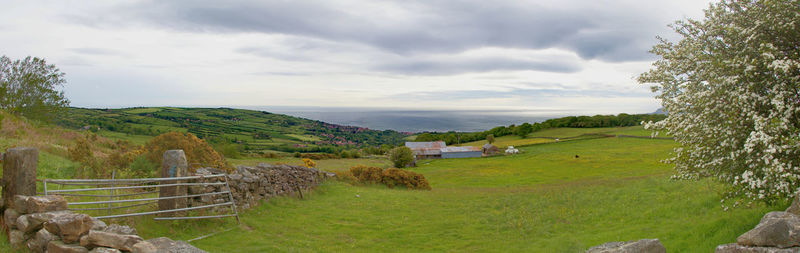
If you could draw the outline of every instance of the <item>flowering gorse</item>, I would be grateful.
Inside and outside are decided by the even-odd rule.
[[[790,198],[800,185],[800,0],[730,0],[711,5],[705,12],[705,19],[678,21],[672,27],[683,38],[676,43],[661,39],[651,52],[662,58],[653,63],[653,68],[639,77],[639,83],[653,83],[652,89],[669,115],[665,120],[645,124],[648,129],[665,131],[674,136],[680,145],[674,149],[673,157],[666,161],[674,164],[677,171],[675,178],[692,179],[711,177],[730,185],[725,199],[745,198],[751,200],[771,201]]]

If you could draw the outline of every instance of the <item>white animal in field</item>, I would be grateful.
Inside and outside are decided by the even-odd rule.
[[[505,151],[506,154],[518,154],[519,152],[520,151],[512,146],[508,146],[508,147]]]

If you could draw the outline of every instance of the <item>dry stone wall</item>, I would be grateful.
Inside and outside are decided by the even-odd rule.
[[[720,253],[772,253],[795,252],[800,252],[800,195],[795,197],[791,206],[784,211],[778,211],[770,212],[764,215],[757,226],[737,238],[737,242],[728,244],[720,245],[716,248],[715,252]]]
[[[16,208],[6,208],[3,215],[3,223],[8,232],[9,240],[12,246],[39,253],[46,252],[54,253],[67,252],[81,253],[98,252],[132,252],[136,253],[177,252],[196,253],[205,252],[184,242],[176,241],[166,238],[158,238],[146,240],[137,235],[137,231],[133,228],[116,224],[108,225],[104,222],[85,214],[75,213],[67,210],[67,201],[59,196],[29,196],[15,195],[13,201]]]
[[[312,168],[307,168],[302,166],[276,165],[262,163],[255,166],[239,166],[234,173],[227,175],[233,198],[239,208],[246,209],[253,207],[261,200],[268,200],[274,196],[292,194],[302,197],[303,192],[307,192],[320,183],[325,178],[335,176],[335,174],[323,172]],[[221,195],[211,195],[193,198],[188,201],[188,206],[200,206],[227,202],[228,196]],[[215,192],[220,192],[226,190],[224,185],[213,185],[211,186],[192,186],[188,188],[188,194],[192,195]],[[213,168],[201,168],[196,170],[195,175],[204,176],[226,173],[221,170]],[[219,177],[211,177],[199,181],[209,183],[222,182],[225,178]],[[218,207],[219,210],[227,207]]]

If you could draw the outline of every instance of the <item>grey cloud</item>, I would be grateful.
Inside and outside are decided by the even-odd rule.
[[[416,59],[412,59],[381,64],[375,67],[375,70],[402,74],[421,75],[448,75],[475,72],[504,71],[513,71],[530,70],[550,72],[570,73],[579,71],[581,69],[576,63],[563,61],[549,61],[530,59],[519,59],[500,57],[460,58],[459,57],[447,59],[430,59],[426,60]]]
[[[385,12],[380,8],[355,9],[326,1],[179,1],[149,1],[123,7],[112,13],[124,16],[114,22],[125,22],[129,19],[178,30],[201,32],[251,32],[303,36],[327,40],[365,44],[385,51],[403,55],[422,53],[453,53],[481,47],[498,47],[532,49],[561,48],[576,52],[581,58],[611,61],[643,60],[649,58],[647,51],[657,31],[662,31],[665,24],[653,15],[638,12],[635,8],[648,4],[643,2],[634,7],[618,4],[575,2],[571,8],[553,8],[535,4],[512,1],[407,1],[391,3],[401,14],[397,16],[388,14],[377,18],[368,14]],[[98,17],[99,21],[111,18]]]
[[[444,91],[420,92],[415,92],[398,95],[392,97],[403,97],[423,101],[434,99],[439,100],[445,100],[488,99],[521,97],[533,99],[544,97],[588,97],[597,98],[602,97],[606,98],[621,97],[651,97],[651,94],[645,91],[629,91],[611,90],[589,89],[528,89],[516,88],[518,89],[498,90],[466,90]]]

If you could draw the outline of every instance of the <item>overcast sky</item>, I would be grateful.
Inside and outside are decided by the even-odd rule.
[[[708,0],[553,1],[360,1],[356,0],[334,1],[64,1],[4,1],[0,10],[0,53],[16,59],[31,55],[45,58],[66,73],[65,91],[73,106],[91,107],[170,106],[293,106],[384,107],[426,109],[508,109],[569,111],[576,114],[653,112],[660,107],[647,86],[637,84],[634,77],[648,69],[654,58],[647,52],[656,41],[656,35],[676,39],[667,25],[678,19],[701,18]]]

